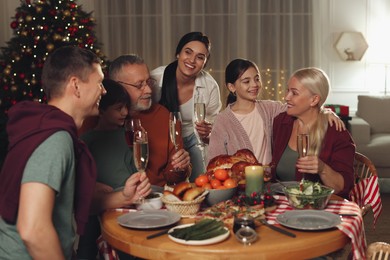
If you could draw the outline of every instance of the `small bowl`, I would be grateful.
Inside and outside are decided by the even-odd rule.
[[[161,209],[163,204],[161,199],[163,194],[159,192],[152,192],[143,200],[145,201],[141,204],[137,204],[136,208],[138,209],[136,210],[144,210],[155,209]]]
[[[291,206],[296,209],[316,209],[320,210],[325,208],[327,205],[331,196],[334,192],[334,190],[321,184],[320,186],[322,190],[321,194],[315,195],[297,194],[296,190],[299,190],[299,184],[295,185],[291,185],[283,188],[283,192],[284,192],[287,198],[290,205]]]
[[[207,195],[205,201],[206,199],[207,204],[211,206],[220,202],[228,200],[233,198],[237,191],[237,187],[232,187],[234,188],[222,189],[211,189],[207,190],[210,192]]]

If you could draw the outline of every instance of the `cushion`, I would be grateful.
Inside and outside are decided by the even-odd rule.
[[[390,133],[390,117],[388,114],[390,111],[390,96],[366,96],[358,95],[358,107],[356,115],[362,118],[367,121],[370,125],[371,129],[371,134],[382,133]]]

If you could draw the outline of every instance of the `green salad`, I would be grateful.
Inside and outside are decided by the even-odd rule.
[[[333,189],[326,187],[322,185],[318,182],[313,182],[305,180],[302,180],[298,185],[286,187],[285,191],[289,201],[292,206],[299,209],[305,209],[309,208],[316,209],[323,209],[326,205],[330,196],[333,192]]]

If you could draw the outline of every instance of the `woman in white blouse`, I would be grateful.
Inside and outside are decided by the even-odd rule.
[[[221,108],[220,92],[218,84],[211,75],[204,70],[204,68],[209,58],[211,45],[207,36],[200,32],[190,32],[182,37],[177,46],[175,54],[177,59],[167,66],[158,67],[151,72],[151,77],[157,80],[159,88],[154,91],[154,99],[167,108],[170,112],[180,111],[182,116],[182,134],[185,148],[190,154],[192,169],[190,181],[194,181],[196,177],[205,172],[204,152],[198,144],[202,142],[208,144],[213,121]],[[205,121],[196,122],[194,115],[194,108],[195,98],[202,97],[202,102],[205,103],[206,111]]]

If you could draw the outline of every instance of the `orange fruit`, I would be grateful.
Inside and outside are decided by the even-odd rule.
[[[202,187],[202,188],[207,189],[212,189],[212,187],[210,183],[205,183]]]
[[[214,177],[219,180],[222,181],[224,181],[229,178],[229,174],[227,170],[223,169],[218,169],[214,171]]]
[[[199,187],[202,187],[204,184],[209,183],[209,179],[207,175],[202,175],[198,176],[195,180],[195,184]]]
[[[223,186],[222,184],[220,187],[219,185],[216,189],[220,190],[221,189],[227,189],[227,187]]]
[[[215,189],[220,186],[222,185],[221,181],[217,179],[212,179],[210,182],[211,185],[213,189]]]
[[[225,186],[227,188],[232,188],[237,186],[237,181],[234,179],[230,178],[226,180],[225,180],[223,184],[223,186]]]

